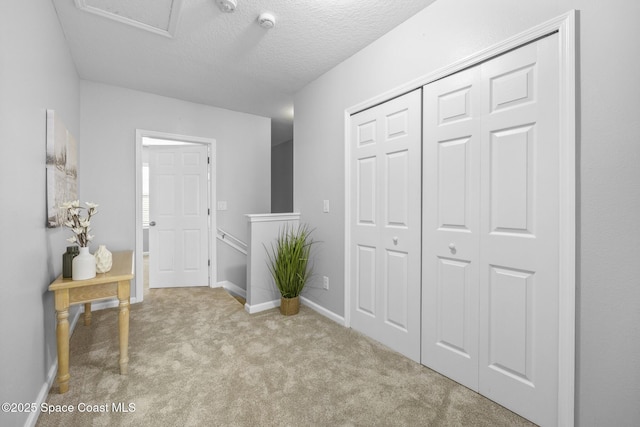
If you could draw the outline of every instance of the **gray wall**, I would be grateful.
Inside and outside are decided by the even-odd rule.
[[[148,253],[149,251],[149,229],[150,228],[146,227],[144,228],[143,229],[143,253]]]
[[[218,242],[218,246],[217,255],[218,265],[224,265],[225,270],[224,279],[220,279],[234,284],[240,288],[246,290],[247,276],[247,256],[228,245],[219,241]],[[248,239],[243,240],[244,243],[248,243]]]
[[[271,204],[271,213],[284,213],[293,211],[293,141],[290,140],[271,147],[271,180],[272,185]]]
[[[4,161],[0,173],[0,257],[3,274],[0,308],[0,402],[36,402],[48,393],[47,379],[54,373],[56,355],[54,302],[48,286],[61,272],[61,257],[67,245],[68,230],[46,228],[46,194],[45,161],[46,109],[54,109],[79,142],[79,194],[81,200],[93,200],[101,205],[100,212],[92,221],[97,240],[115,250],[134,247],[134,179],[135,128],[217,138],[219,159],[217,191],[219,199],[228,200],[229,210],[218,213],[218,222],[231,232],[246,240],[247,228],[245,214],[270,212],[270,123],[269,119],[98,84],[80,81],[71,58],[52,3],[48,1],[2,1],[0,5],[0,16],[7,17],[0,30],[0,158]],[[0,424],[4,426],[23,426],[29,415],[0,413]]]
[[[217,211],[217,226],[246,242],[248,237],[245,214],[270,212],[270,119],[103,84],[81,81],[82,122],[80,187],[82,193],[100,205],[100,214],[95,217],[94,231],[96,244],[104,244],[114,250],[135,248],[135,130],[140,129],[216,139],[216,183],[217,199],[227,201],[228,211]],[[218,256],[218,281],[230,280],[226,275],[236,276],[237,265],[225,265],[226,258]],[[216,240],[220,252],[221,243]]]
[[[406,22],[302,89],[295,97],[294,209],[302,212],[302,220],[316,227],[316,238],[323,242],[316,264],[315,273],[330,276],[330,291],[314,290],[305,296],[339,315],[344,315],[344,110],[434,71],[574,8],[579,10],[578,167],[578,201],[577,330],[576,421],[583,426],[617,425],[622,426],[638,425],[640,418],[640,275],[640,147],[638,142],[640,102],[640,28],[637,23],[640,12],[640,3],[634,1],[526,0],[439,0]],[[322,199],[331,199],[331,214],[322,213]]]
[[[67,244],[68,229],[46,229],[46,188],[45,167],[46,109],[54,109],[72,133],[80,142],[79,81],[51,1],[1,1],[0,14],[3,18],[0,28],[0,157],[2,164],[0,171],[0,257],[2,273],[0,307],[0,402],[36,402],[39,393],[47,393],[46,380],[56,356],[54,302],[47,285],[61,272],[61,257]],[[14,414],[0,413],[0,426],[23,426],[29,414]]]
[[[343,313],[344,109],[455,61],[572,8],[580,9],[579,172],[577,330],[577,420],[580,425],[637,425],[640,415],[640,309],[640,262],[640,185],[640,144],[636,141],[640,130],[640,87],[636,78],[640,73],[640,31],[635,19],[640,15],[640,4],[632,1],[529,0],[516,2],[505,0],[441,0],[305,88],[296,96],[295,167],[294,208],[302,210],[304,220],[316,227],[315,237],[323,242],[316,263],[316,273],[330,275],[331,289],[306,295],[339,315]],[[125,104],[139,97],[162,104],[169,124],[145,122],[134,126],[176,133],[210,129],[205,135],[239,144],[236,151],[225,144],[234,161],[218,168],[233,178],[233,168],[245,167],[257,189],[255,193],[246,185],[240,186],[235,200],[233,179],[218,185],[218,199],[234,201],[219,217],[240,237],[246,236],[246,223],[236,219],[244,212],[269,212],[269,171],[263,169],[255,175],[239,160],[252,153],[242,140],[215,134],[223,121],[211,119],[206,106],[176,103],[138,92],[110,105],[105,117],[107,136],[103,136],[89,123],[94,135],[84,135],[85,104],[101,101],[83,90],[82,133],[80,127],[80,90],[77,76],[51,3],[46,1],[0,1],[0,16],[8,17],[0,28],[0,157],[6,161],[0,171],[0,255],[4,276],[0,317],[2,348],[0,352],[0,401],[33,402],[44,385],[55,356],[55,327],[53,301],[46,287],[61,271],[60,259],[68,233],[61,229],[45,229],[45,108],[55,109],[80,142],[80,197],[101,203],[108,210],[95,217],[97,236],[108,236],[113,247],[130,247],[133,222],[133,146],[122,142],[133,140],[133,131],[117,132],[120,117],[111,109],[122,109],[138,117],[147,117],[141,103]],[[0,414],[0,425],[23,425],[28,414]],[[98,185],[99,178],[90,179],[95,172],[105,180],[121,174],[111,186]],[[108,87],[96,91],[118,97],[121,89]],[[98,104],[88,108],[89,121],[97,121]],[[331,199],[331,214],[322,214],[322,199]],[[267,158],[270,150],[268,141],[255,157]],[[91,155],[84,150],[99,142],[106,145]],[[105,165],[85,159],[106,154]]]

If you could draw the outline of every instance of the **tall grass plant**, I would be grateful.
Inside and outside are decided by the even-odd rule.
[[[312,268],[309,262],[311,247],[314,243],[311,234],[312,230],[305,223],[297,226],[286,226],[282,228],[274,245],[271,245],[271,250],[267,250],[269,258],[269,269],[277,287],[283,298],[294,298],[299,296],[310,277]]]

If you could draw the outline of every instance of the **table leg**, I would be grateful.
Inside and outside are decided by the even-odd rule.
[[[119,363],[120,367],[120,373],[123,375],[127,374],[129,357],[128,356],[129,319],[129,309],[130,303],[129,299],[130,295],[130,285],[129,281],[123,281],[118,283],[119,315],[118,321],[119,327],[119,333],[120,355]]]
[[[63,310],[57,310],[57,328],[56,332],[57,340],[58,366],[57,379],[59,386],[59,392],[62,394],[67,392],[69,387],[69,381],[70,377],[69,370],[69,324],[68,319],[69,313],[68,308]]]
[[[85,326],[90,326],[91,324],[92,313],[91,312],[91,302],[89,302],[84,304],[84,320]]]

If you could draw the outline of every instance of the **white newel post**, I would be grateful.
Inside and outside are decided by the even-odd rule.
[[[249,234],[247,261],[247,292],[245,308],[249,313],[254,313],[280,306],[280,294],[275,285],[268,268],[268,256],[267,249],[271,251],[271,246],[276,240],[281,229],[286,226],[298,226],[300,217],[300,213],[279,213],[275,214],[250,214],[246,215],[248,219]]]

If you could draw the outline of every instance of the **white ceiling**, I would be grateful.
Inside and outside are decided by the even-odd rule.
[[[214,106],[273,118],[274,144],[292,138],[293,96],[295,92],[436,0],[237,0],[237,10],[233,13],[222,13],[215,0],[52,0],[57,12],[80,77],[87,80],[105,83]],[[257,24],[257,16],[266,10],[276,16],[276,27],[267,31]]]

